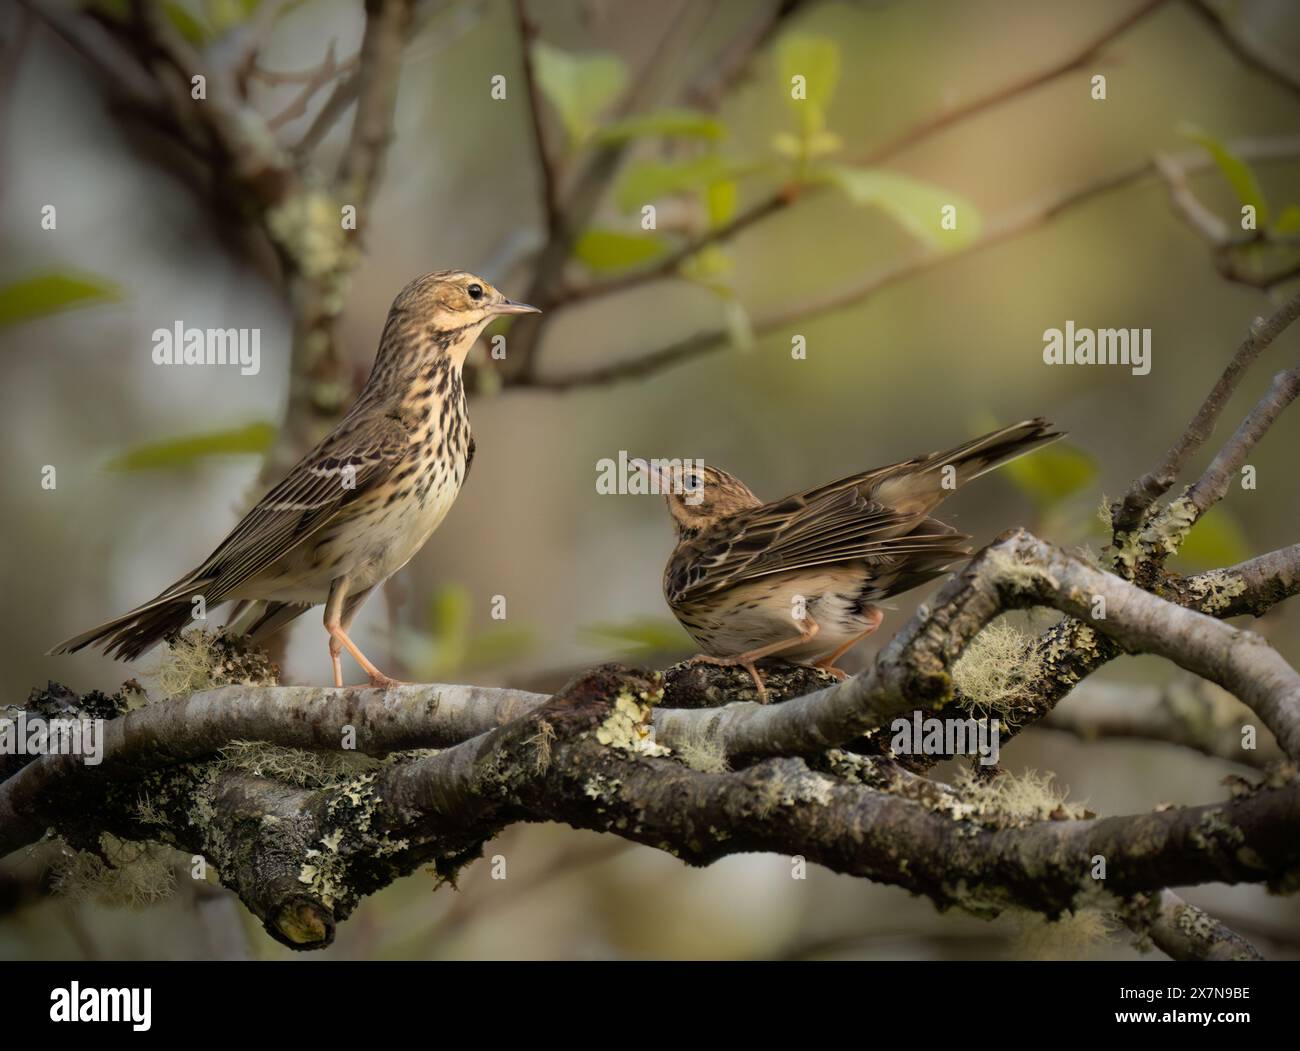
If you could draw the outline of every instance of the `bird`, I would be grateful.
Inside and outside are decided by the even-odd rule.
[[[930,514],[954,490],[1000,465],[1063,437],[1040,417],[996,430],[950,449],[862,472],[765,504],[742,481],[718,467],[690,461],[629,461],[651,480],[650,490],[665,495],[676,533],[676,543],[664,571],[663,588],[668,606],[702,651],[690,662],[746,668],[757,687],[759,699],[766,701],[766,687],[755,662],[773,654],[819,667],[841,680],[847,675],[835,662],[880,626],[884,614],[877,603],[936,578],[971,556],[970,538]]]
[[[539,313],[538,308],[511,300],[485,280],[462,270],[439,270],[414,279],[396,297],[388,313],[370,375],[350,411],[238,523],[203,563],[147,603],[54,647],[50,654],[65,654],[96,644],[117,658],[132,660],[189,623],[196,607],[206,611],[228,602],[238,603],[229,620],[257,642],[322,603],[335,687],[343,686],[341,653],[346,648],[376,687],[399,683],[380,671],[348,636],[350,625],[367,596],[417,554],[448,513],[467,476],[475,453],[462,377],[464,359],[486,326],[500,316]]]

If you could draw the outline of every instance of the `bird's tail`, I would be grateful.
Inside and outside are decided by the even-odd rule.
[[[187,579],[179,582],[152,600],[123,615],[62,642],[49,651],[49,655],[69,654],[91,645],[100,645],[109,656],[126,660],[134,659],[155,645],[171,632],[183,629],[193,618],[193,597],[203,594],[200,583]]]
[[[913,505],[919,510],[929,511],[954,490],[1003,464],[1063,437],[1063,432],[1052,431],[1049,421],[1040,417],[996,430],[950,449],[898,465],[893,476],[881,482],[877,489],[877,497],[888,505],[901,508]]]

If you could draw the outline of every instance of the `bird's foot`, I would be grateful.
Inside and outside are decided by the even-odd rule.
[[[828,662],[829,663],[816,663],[812,666],[829,674],[837,680],[842,682],[849,677],[849,673],[843,669],[839,668]]]
[[[768,696],[764,681],[753,660],[744,654],[731,657],[716,657],[711,655],[701,654],[690,659],[687,663],[691,665],[702,664],[710,664],[721,667],[743,667],[750,675],[754,682],[757,689],[759,703],[767,704]]]
[[[392,678],[382,673],[376,672],[368,673],[369,685],[373,688],[386,688],[395,686],[410,685],[406,682]]]

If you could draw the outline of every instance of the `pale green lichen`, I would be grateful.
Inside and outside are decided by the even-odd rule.
[[[99,839],[101,856],[91,852],[64,848],[53,869],[52,886],[56,893],[76,901],[92,901],[106,906],[139,908],[169,898],[175,889],[176,851],[156,843],[122,840],[103,832]]]
[[[1054,920],[1034,912],[1016,909],[1009,917],[1016,931],[1009,945],[1011,954],[1015,959],[1059,960],[1085,959],[1106,942],[1121,928],[1119,924],[1109,913],[1093,908],[1085,908],[1064,913]]]
[[[239,636],[229,634],[223,629],[214,631],[198,628],[168,638],[168,648],[151,670],[143,676],[155,696],[163,698],[183,697],[203,690],[229,685],[277,685],[279,671],[264,652]]]
[[[999,619],[982,630],[970,643],[952,669],[953,681],[965,700],[967,709],[981,718],[999,717],[1005,727],[1015,725],[1018,710],[1033,697],[1034,687],[1042,672],[1043,657],[1030,637],[1013,626],[1005,619]]]
[[[273,745],[259,741],[232,741],[220,750],[217,765],[225,769],[236,770],[302,787],[321,788],[381,766],[380,761],[354,751],[334,752],[312,752]]]
[[[1018,774],[1004,773],[991,778],[978,778],[968,769],[962,769],[954,780],[953,787],[961,801],[949,807],[954,817],[975,819],[1002,827],[1021,827],[1038,821],[1081,819],[1089,815],[1085,805],[1067,802],[1068,791],[1053,784],[1053,775],[1030,770]]]
[[[725,745],[721,737],[707,724],[699,724],[691,728],[682,740],[678,741],[676,747],[677,757],[688,766],[698,771],[706,773],[725,773],[730,769]]]
[[[1003,550],[991,548],[986,556],[996,578],[1000,583],[1016,592],[1037,596],[1042,590],[1057,591],[1060,586],[1059,581],[1044,568],[1017,560]]]
[[[1172,555],[1176,553],[1197,520],[1200,513],[1193,502],[1185,494],[1172,502],[1143,530],[1142,541],[1145,548],[1153,552],[1160,550],[1166,555]]]
[[[308,279],[317,279],[342,273],[350,267],[354,252],[341,223],[341,204],[330,195],[320,190],[311,189],[290,195],[284,202],[268,210],[265,217],[266,226],[273,239],[295,262],[299,271]]]
[[[1217,613],[1230,607],[1233,600],[1248,591],[1246,582],[1240,577],[1225,570],[1216,570],[1183,579],[1181,587],[1193,600],[1200,611],[1209,614]]]
[[[653,702],[661,693],[655,695],[643,694],[641,699],[634,698],[628,691],[618,696],[608,716],[596,731],[595,737],[601,744],[619,749],[635,755],[650,756],[666,756],[671,754],[671,749],[656,743],[651,718]]]

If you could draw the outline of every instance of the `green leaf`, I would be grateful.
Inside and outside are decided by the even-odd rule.
[[[1228,508],[1221,504],[1213,507],[1195,524],[1181,546],[1177,556],[1187,569],[1199,571],[1227,566],[1243,561],[1250,557],[1250,545],[1240,524]]]
[[[678,269],[682,277],[704,285],[721,294],[731,294],[731,284],[718,279],[734,270],[734,263],[730,255],[718,244],[714,243],[705,246],[684,261]]]
[[[655,136],[701,138],[713,141],[721,140],[725,135],[725,126],[717,119],[707,114],[685,109],[668,109],[647,114],[628,117],[603,126],[595,134],[595,141],[604,144],[617,144],[637,138]]]
[[[724,179],[708,185],[705,195],[708,218],[710,228],[715,229],[724,225],[732,219],[736,213],[738,200],[738,182],[733,179]]]
[[[276,428],[268,422],[257,422],[241,427],[143,444],[120,453],[107,463],[109,470],[128,471],[167,469],[191,465],[197,460],[211,456],[234,455],[262,455],[270,449],[276,434]]]
[[[179,3],[174,0],[166,0],[163,4],[163,12],[168,20],[177,31],[187,42],[196,47],[202,47],[210,33],[198,19]]]
[[[1049,508],[1092,482],[1099,470],[1092,457],[1076,446],[1058,441],[1005,464],[1000,469],[1014,485],[1029,497],[1041,509]]]
[[[797,33],[782,36],[778,49],[778,62],[783,93],[799,117],[805,139],[823,129],[826,110],[835,93],[840,73],[840,47],[833,39]],[[803,78],[803,98],[796,98],[792,89],[796,75]]]
[[[14,324],[61,311],[99,303],[122,300],[123,294],[118,287],[96,276],[64,273],[51,273],[20,280],[0,288],[0,325]]]
[[[649,233],[634,235],[612,230],[595,229],[585,232],[574,247],[575,256],[591,269],[601,271],[621,270],[649,261],[663,254],[665,246],[656,234]]]
[[[1232,153],[1224,143],[1193,125],[1183,124],[1178,129],[1181,135],[1205,147],[1233,189],[1242,204],[1252,205],[1256,211],[1257,224],[1261,229],[1268,226],[1269,212],[1263,193],[1252,170],[1244,160]]]
[[[1276,234],[1287,235],[1300,232],[1300,205],[1288,204],[1273,225],[1272,232]]]
[[[654,200],[677,193],[702,191],[716,183],[741,178],[771,166],[764,162],[734,160],[713,153],[684,161],[643,160],[628,166],[615,191],[616,202],[624,211],[633,211]]]
[[[677,620],[644,614],[620,623],[608,623],[588,625],[580,628],[580,635],[586,644],[604,649],[612,648],[624,651],[664,652],[682,651],[692,649],[692,643]]]
[[[247,21],[256,11],[260,0],[203,0],[202,11],[209,24],[217,34],[221,34]]]
[[[961,197],[941,187],[905,176],[880,170],[831,165],[816,172],[817,176],[840,187],[855,204],[880,207],[930,248],[951,250],[965,246],[978,236],[982,218],[975,206]],[[955,229],[945,229],[941,226],[947,206],[955,207]]]
[[[572,142],[583,142],[594,130],[597,117],[621,95],[627,80],[626,66],[615,54],[607,53],[570,54],[537,39],[532,45],[533,59],[538,84],[546,98],[555,107]]]

